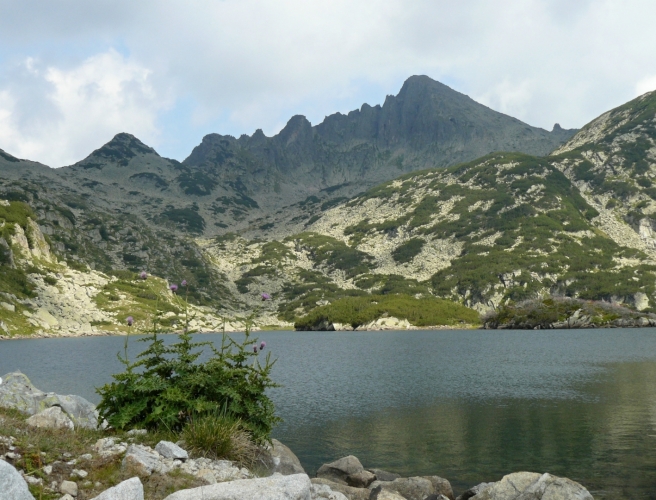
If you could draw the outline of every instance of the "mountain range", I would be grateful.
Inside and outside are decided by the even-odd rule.
[[[563,130],[557,124],[551,132],[535,128],[486,107],[426,76],[409,77],[397,96],[388,96],[382,106],[363,105],[360,110],[332,115],[314,127],[302,116],[294,116],[280,133],[269,138],[260,131],[238,138],[210,133],[183,162],[163,158],[130,134],[121,134],[73,166],[56,169],[16,158],[0,150],[0,198],[28,204],[59,259],[79,268],[87,265],[105,273],[121,269],[146,270],[167,279],[190,278],[195,283],[194,301],[235,311],[254,306],[259,291],[266,290],[275,297],[265,308],[286,322],[341,297],[374,293],[433,295],[461,302],[483,311],[505,302],[546,295],[563,295],[623,302],[641,310],[650,310],[654,300],[655,262],[654,230],[656,161],[656,97],[652,92],[602,115],[581,130]]]

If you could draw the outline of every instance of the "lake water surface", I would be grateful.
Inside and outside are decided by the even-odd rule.
[[[323,463],[354,453],[366,466],[382,468],[406,475],[436,474],[448,478],[458,492],[482,481],[493,481],[510,472],[524,470],[557,474],[579,481],[598,498],[656,499],[656,329],[614,329],[606,330],[508,331],[309,332],[258,332],[277,359],[272,378],[284,386],[270,392],[280,416],[285,420],[273,433],[297,454],[310,475]],[[124,346],[122,336],[0,341],[0,375],[20,368],[42,390],[81,395],[94,402],[99,402],[93,388],[111,381],[111,374],[123,369],[115,355]],[[129,340],[131,357],[145,347],[133,337]],[[201,339],[220,343],[220,335],[206,334]],[[164,336],[168,343],[176,337]]]

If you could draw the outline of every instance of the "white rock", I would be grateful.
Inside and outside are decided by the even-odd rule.
[[[132,429],[127,432],[128,435],[145,435],[147,434],[147,430],[145,429]]]
[[[91,500],[144,500],[144,491],[142,483],[138,477],[133,477],[105,491],[93,499]]]
[[[71,477],[75,477],[76,476],[81,478],[85,478],[88,476],[88,472],[87,472],[84,470],[79,469],[75,469],[70,473]]]
[[[59,488],[59,491],[63,494],[68,494],[74,497],[78,495],[78,484],[72,481],[69,481],[63,480]]]
[[[122,462],[122,468],[134,468],[137,473],[145,475],[150,475],[154,471],[159,469],[160,454],[147,447],[139,445],[130,445]]]
[[[157,452],[162,456],[166,458],[185,460],[188,458],[188,453],[183,449],[177,445],[171,442],[167,441],[161,441],[155,446],[155,451]]]
[[[311,500],[311,483],[309,477],[304,474],[299,474],[284,476],[276,474],[270,477],[262,478],[238,480],[178,491],[166,497],[165,500],[237,500],[250,499],[283,500]]]
[[[331,489],[328,485],[324,484],[311,484],[311,500],[349,500],[346,496],[340,492],[335,491]],[[383,500],[379,494],[379,499]],[[401,499],[404,497],[400,497]]]
[[[62,410],[59,406],[52,406],[28,418],[26,422],[29,426],[40,428],[65,429],[74,430],[74,425],[72,421]]]
[[[66,494],[59,498],[59,500],[74,500],[74,497],[69,494]]]
[[[43,472],[47,475],[50,475],[52,472],[53,468],[51,465],[47,465],[42,468]]]
[[[32,476],[27,475],[23,475],[23,477],[28,484],[33,485],[39,485],[43,483],[43,479],[41,478],[36,478]]]

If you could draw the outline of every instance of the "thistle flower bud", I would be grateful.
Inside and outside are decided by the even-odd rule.
[[[134,321],[134,320],[132,316],[128,316],[126,320],[128,326],[131,327],[133,325]]]

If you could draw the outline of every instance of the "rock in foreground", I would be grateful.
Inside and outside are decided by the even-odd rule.
[[[525,472],[517,472],[505,476],[499,481],[488,486],[471,498],[475,500],[593,500],[592,496],[587,489],[578,483],[569,479],[557,477],[547,473],[541,475],[537,473]]]
[[[0,459],[0,500],[34,500],[34,498],[29,491],[27,483],[16,469],[8,463]]]
[[[19,372],[14,372],[3,375],[0,387],[0,406],[17,410],[30,415],[34,415],[52,407],[59,407],[74,424],[76,428],[96,429],[98,425],[98,416],[95,405],[78,395],[59,395],[52,393],[46,393],[36,388],[30,381],[27,376]]]
[[[309,477],[304,474],[297,474],[285,476],[276,474],[270,477],[253,479],[238,480],[190,489],[178,491],[168,496],[165,500],[244,500],[248,499],[285,500],[310,500],[310,491],[311,485]]]

